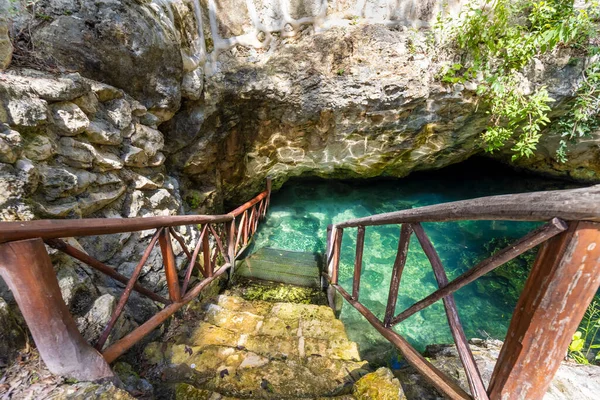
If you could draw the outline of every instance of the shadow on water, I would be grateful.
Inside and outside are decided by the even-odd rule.
[[[364,216],[489,195],[563,189],[580,186],[569,182],[520,173],[488,159],[477,158],[438,171],[420,172],[403,179],[336,180],[298,179],[290,181],[272,196],[272,203],[266,220],[255,237],[254,249],[266,247],[323,254],[326,243],[326,229],[329,224]],[[455,299],[467,337],[481,337],[504,338],[515,305],[535,255],[535,250],[523,255],[456,292]],[[536,223],[503,221],[458,221],[456,222],[423,224],[441,258],[450,280],[456,277],[483,259],[540,225]],[[366,228],[360,301],[379,317],[383,317],[400,230],[398,224]],[[435,290],[437,286],[431,266],[413,235],[399,291],[396,314]],[[453,342],[441,301],[404,320],[396,330],[422,352],[427,344]],[[363,357],[374,364],[400,365],[396,352],[353,308],[346,304],[341,315],[350,338],[358,343]],[[340,266],[340,284],[347,290],[351,290],[357,229],[346,229],[344,233]]]

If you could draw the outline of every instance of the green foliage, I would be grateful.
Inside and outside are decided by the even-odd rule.
[[[457,20],[439,19],[435,26],[438,37],[447,38],[448,44],[460,52],[460,61],[446,67],[441,71],[440,80],[451,84],[468,82],[477,84],[477,93],[487,106],[490,122],[482,138],[488,153],[512,143],[513,159],[532,156],[542,134],[542,128],[550,122],[548,115],[550,110],[549,103],[554,102],[544,86],[532,90],[523,86],[522,70],[532,62],[534,57],[550,52],[560,46],[583,47],[589,43],[591,37],[597,35],[595,24],[600,15],[600,8],[597,1],[587,1],[587,8],[575,9],[572,0],[549,0],[545,1],[523,0],[516,1],[504,0],[487,0],[483,6],[471,3]],[[593,103],[588,101],[583,108]]]
[[[556,157],[558,161],[564,163],[567,159],[567,147],[568,143],[573,143],[580,138],[589,136],[595,129],[600,128],[600,116],[597,111],[600,110],[600,61],[596,61],[588,66],[584,72],[582,82],[577,92],[577,96],[575,102],[567,114],[559,119],[555,125],[554,130],[561,138],[560,145],[556,153]]]
[[[600,299],[596,297],[588,307],[577,332],[573,335],[573,339],[569,347],[568,356],[579,364],[590,364],[590,358],[596,364],[600,363],[600,353],[593,354],[592,350],[600,349],[600,344],[597,343],[598,334],[600,330]]]

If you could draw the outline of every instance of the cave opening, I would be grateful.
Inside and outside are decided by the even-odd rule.
[[[250,251],[255,252],[267,248],[323,254],[325,250],[327,225],[349,219],[452,201],[501,194],[563,189],[577,187],[576,183],[525,173],[484,157],[475,157],[462,163],[434,171],[416,172],[404,178],[385,178],[354,180],[333,180],[314,178],[296,178],[285,183],[280,190],[272,194],[272,203],[265,222],[258,231]],[[467,338],[504,339],[515,306],[538,249],[533,249],[459,290],[454,296]],[[460,221],[423,224],[442,260],[450,281],[479,262],[537,227],[540,223],[506,221]],[[393,264],[397,249],[400,229],[398,224],[366,228],[361,285],[361,302],[382,319],[385,311]],[[357,342],[364,358],[372,363],[396,367],[403,365],[394,347],[379,335],[357,311],[345,303],[341,312],[350,340]],[[417,240],[413,236],[401,282],[396,311],[400,312],[437,289],[436,281],[431,267]],[[395,328],[420,351],[425,351],[427,344],[452,342],[442,302],[438,302],[410,317]],[[340,267],[340,284],[351,293],[357,230],[347,230],[343,237]]]

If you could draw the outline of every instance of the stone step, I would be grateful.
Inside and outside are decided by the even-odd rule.
[[[257,251],[238,263],[236,272],[237,276],[248,278],[289,284],[307,287],[319,288],[321,284],[321,275],[320,256],[311,253],[297,252],[267,248],[262,248]]]
[[[144,352],[146,360],[166,384],[174,385],[176,398],[222,399],[235,398],[287,399],[300,398],[316,399],[321,397],[349,399],[355,382],[368,373],[367,364],[361,361],[356,344],[348,340],[343,323],[336,319],[330,307],[311,304],[273,303],[262,301],[248,301],[236,296],[220,295],[211,302],[205,305],[199,319],[188,322],[166,343],[155,342],[147,346]]]

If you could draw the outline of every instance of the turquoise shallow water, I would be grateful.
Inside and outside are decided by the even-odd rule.
[[[272,195],[272,203],[265,222],[256,235],[253,248],[269,247],[295,251],[322,253],[325,249],[327,225],[357,217],[488,195],[567,188],[564,182],[517,174],[495,164],[480,161],[470,162],[433,173],[420,173],[404,179],[359,181],[298,180],[289,182],[279,191]],[[489,337],[503,339],[519,294],[535,254],[532,252],[459,290],[454,296],[467,337]],[[540,225],[535,223],[496,221],[466,221],[462,222],[423,224],[442,260],[449,278],[453,279],[490,254]],[[396,254],[400,229],[399,225],[366,228],[364,259],[361,286],[361,302],[382,319],[387,299],[392,267]],[[432,292],[437,288],[430,264],[413,234],[407,262],[402,276],[396,314]],[[442,302],[440,301],[400,323],[396,329],[421,352],[427,344],[452,342]],[[363,357],[372,362],[395,365],[396,352],[350,305],[344,304],[341,317],[346,325],[350,339],[358,342]],[[345,289],[351,292],[356,236],[356,229],[345,229],[344,234],[340,271],[340,282]]]

